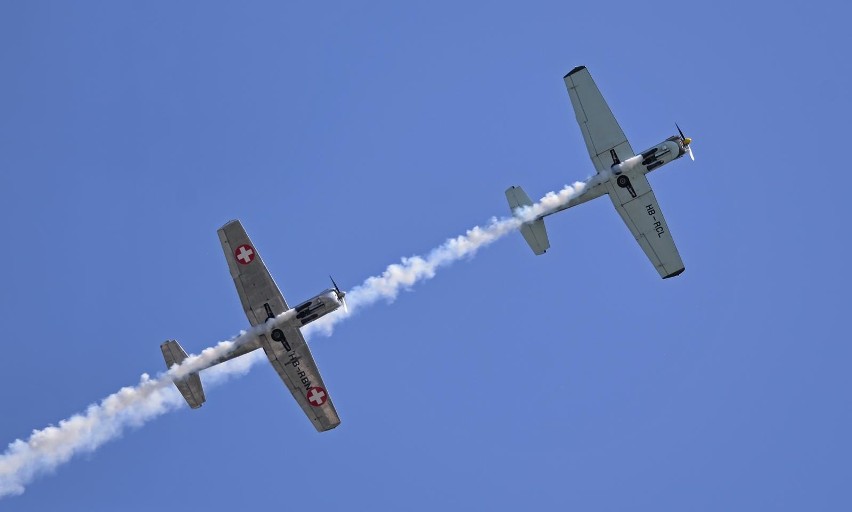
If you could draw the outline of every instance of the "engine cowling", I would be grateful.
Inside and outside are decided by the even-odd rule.
[[[645,172],[650,172],[672,161],[686,153],[674,137],[666,140],[654,147],[642,152],[639,156],[641,156],[641,165],[645,168]]]

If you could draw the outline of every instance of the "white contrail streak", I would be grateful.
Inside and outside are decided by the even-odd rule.
[[[473,256],[481,248],[491,244],[525,223],[552,212],[578,196],[585,190],[601,184],[610,178],[610,174],[605,172],[597,175],[584,182],[577,182],[566,186],[558,192],[550,192],[532,206],[519,208],[512,217],[493,218],[483,227],[477,226],[469,230],[463,235],[449,239],[426,255],[403,258],[400,263],[389,265],[381,275],[367,278],[364,283],[347,292],[346,299],[349,309],[348,314],[344,312],[326,316],[310,324],[325,334],[330,334],[336,324],[352,315],[361,308],[369,306],[382,299],[393,301],[401,290],[408,289],[418,282],[433,277],[438,269],[461,259]]]
[[[7,496],[21,494],[28,483],[41,474],[49,472],[66,462],[76,454],[92,452],[108,441],[120,437],[126,427],[137,427],[156,417],[185,404],[183,398],[172,385],[173,379],[178,379],[206,368],[230,352],[238,345],[252,340],[265,326],[259,326],[247,332],[243,332],[232,340],[219,342],[215,347],[205,349],[198,355],[189,356],[181,365],[176,365],[152,379],[146,373],[141,376],[140,383],[135,386],[122,388],[104,399],[99,403],[90,405],[85,412],[76,414],[44,429],[34,431],[26,441],[17,438],[0,457],[0,499]],[[216,367],[205,375],[205,383],[214,385],[228,377],[245,373],[253,362],[253,358],[240,358]],[[292,316],[293,309],[281,315]]]
[[[26,485],[42,474],[49,473],[78,454],[92,452],[108,441],[120,437],[126,428],[140,426],[158,416],[184,405],[183,398],[172,385],[173,380],[204,369],[232,351],[237,345],[251,341],[265,326],[259,326],[230,341],[223,341],[152,379],[144,373],[138,385],[123,388],[82,412],[40,430],[34,430],[27,440],[14,440],[0,457],[0,498],[23,493]],[[599,175],[584,183],[579,182],[547,195],[535,205],[518,210],[512,217],[494,218],[483,227],[477,226],[460,236],[450,239],[424,256],[413,256],[391,265],[379,276],[370,277],[347,294],[348,314],[342,311],[322,318],[303,329],[306,335],[318,331],[328,335],[335,324],[382,299],[393,301],[401,290],[407,289],[420,281],[434,277],[437,270],[460,259],[473,256],[479,249],[492,243],[518,228],[523,224],[560,207],[589,187],[595,185],[608,177]],[[231,376],[245,373],[261,356],[239,358],[215,367],[205,373],[205,385],[212,385]],[[282,315],[293,314],[291,310]]]

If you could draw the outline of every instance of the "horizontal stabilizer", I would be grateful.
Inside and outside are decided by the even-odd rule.
[[[543,219],[541,218],[523,224],[520,228],[521,233],[528,244],[536,255],[540,255],[546,252],[550,245]],[[534,205],[532,201],[522,188],[517,186],[512,186],[505,192],[511,210],[513,214],[517,208]]]
[[[176,386],[190,407],[194,409],[199,408],[206,400],[199,375],[195,372],[190,374],[183,378],[174,380]],[[180,364],[187,358],[187,354],[177,341],[173,340],[168,340],[160,346],[168,369],[176,364]]]

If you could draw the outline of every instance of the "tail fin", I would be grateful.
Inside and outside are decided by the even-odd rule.
[[[540,218],[533,221],[523,224],[520,229],[521,233],[528,244],[536,255],[540,255],[546,252],[550,245],[544,223],[543,219]],[[514,214],[515,209],[525,206],[532,206],[533,202],[520,186],[511,186],[505,193],[511,210]]]
[[[176,386],[192,409],[199,408],[206,400],[198,372],[192,373],[181,379],[173,381]],[[187,354],[177,341],[173,340],[169,340],[160,345],[167,367],[170,368],[175,364],[180,364],[187,358]]]

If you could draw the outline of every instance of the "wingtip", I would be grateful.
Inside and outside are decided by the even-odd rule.
[[[663,277],[663,279],[666,279],[678,276],[684,272],[685,271],[685,267],[679,270],[669,274]]]
[[[338,417],[337,422],[329,423],[331,424],[320,425],[316,423],[314,425],[318,433],[326,432],[334,429],[338,427],[341,423]]]
[[[221,226],[218,231],[222,231],[223,230],[227,227],[233,224],[240,224],[240,223],[239,219],[232,219]]]
[[[564,78],[566,78],[582,70],[586,70],[586,66],[582,65],[581,65],[574,68],[565,75]]]

